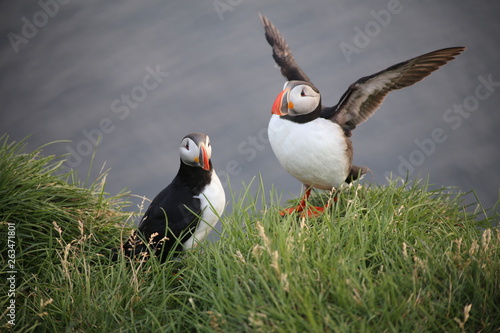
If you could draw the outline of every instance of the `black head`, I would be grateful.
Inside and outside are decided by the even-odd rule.
[[[202,133],[192,133],[185,136],[182,140],[179,149],[180,156],[182,163],[194,167],[199,167],[207,171],[211,169],[211,165],[210,160],[212,151],[209,138],[206,134]]]
[[[321,111],[321,96],[318,89],[310,83],[305,81],[290,81],[285,83],[284,89],[277,97],[274,102],[272,109],[272,113],[286,118],[295,121],[301,122],[300,119],[306,119],[311,120],[318,117]]]

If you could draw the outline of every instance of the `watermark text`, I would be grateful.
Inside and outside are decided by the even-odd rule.
[[[10,325],[14,326],[16,321],[16,280],[17,276],[16,263],[16,227],[15,223],[7,222],[7,258],[8,256],[7,265],[7,276],[6,280],[7,286],[7,295],[6,295],[8,299],[6,311],[7,323]]]

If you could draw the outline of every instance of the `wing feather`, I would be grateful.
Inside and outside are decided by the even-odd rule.
[[[265,36],[267,41],[271,46],[273,50],[273,57],[278,66],[280,67],[282,75],[287,78],[288,81],[294,81],[292,80],[311,82],[308,77],[296,63],[291,51],[282,35],[279,31],[268,18],[260,14],[259,15],[265,30]]]
[[[353,83],[343,95],[336,106],[322,109],[322,117],[330,119],[347,128],[352,129],[357,125],[364,122],[376,112],[389,92],[409,86],[423,79],[439,68],[453,59],[466,49],[463,47],[452,47],[431,52],[391,66],[384,70],[369,76],[364,77]]]

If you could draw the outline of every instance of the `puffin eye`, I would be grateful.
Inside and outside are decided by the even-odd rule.
[[[187,141],[185,145],[185,147],[188,151],[189,149],[189,141]]]
[[[304,90],[303,88],[300,95],[303,97],[306,95],[304,91]]]

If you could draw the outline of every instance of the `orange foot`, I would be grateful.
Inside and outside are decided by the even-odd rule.
[[[301,217],[316,217],[321,215],[324,211],[324,210],[328,208],[328,206],[322,207],[313,206],[309,206],[307,210],[305,210],[301,211]]]
[[[310,194],[311,190],[309,187],[306,191],[301,201],[298,206],[285,209],[279,212],[281,216],[290,215],[294,213],[301,213],[301,217],[316,217],[320,215],[329,207],[329,203],[325,207],[310,206],[305,211],[306,202]],[[332,198],[335,203],[338,199],[336,195]]]
[[[321,214],[324,210],[328,208],[327,206],[323,207],[310,206],[306,209],[305,210],[303,206],[299,205],[298,206],[285,209],[279,212],[281,216],[290,215],[296,213],[300,213],[301,217],[315,217],[321,215]]]
[[[284,209],[285,210],[280,211],[280,214],[281,216],[290,215],[296,212],[301,212],[303,210],[303,206],[302,208],[300,205],[296,207],[292,207]]]

